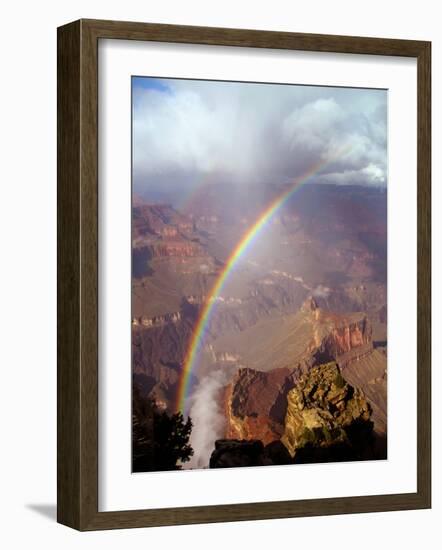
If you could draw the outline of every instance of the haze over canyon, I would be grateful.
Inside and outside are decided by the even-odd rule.
[[[386,458],[387,444],[387,91],[380,89],[150,77],[132,77],[132,317],[133,427],[133,471],[192,468],[253,466]]]
[[[280,208],[231,272],[214,305],[189,382],[187,413],[193,422],[189,441],[194,453],[182,466],[196,468],[275,464],[305,461],[386,458],[387,386],[386,189],[378,187],[313,184],[302,187]],[[134,386],[143,398],[153,398],[158,409],[172,415],[177,412],[177,400],[186,355],[203,304],[238,240],[269,202],[284,191],[284,185],[266,185],[252,195],[243,187],[228,183],[202,186],[184,206],[153,202],[146,196],[135,195],[133,207],[132,360]],[[353,435],[361,428],[368,445],[356,445]]]

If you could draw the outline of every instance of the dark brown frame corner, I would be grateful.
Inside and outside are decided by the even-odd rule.
[[[431,46],[430,42],[290,33],[91,20],[80,20],[58,28],[58,384],[58,522],[80,530],[90,530],[291,517],[429,508],[431,504],[431,447],[430,359],[431,289],[430,271],[431,91]],[[198,44],[413,57],[417,59],[418,75],[418,375],[417,401],[418,423],[417,493],[307,500],[128,511],[98,512],[98,336],[97,321],[98,296],[97,233],[98,191],[97,187],[98,129],[97,122],[98,100],[98,42],[101,38]]]

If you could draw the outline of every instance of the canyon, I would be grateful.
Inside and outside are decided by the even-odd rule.
[[[246,368],[240,368],[226,389],[222,401],[225,409],[226,423],[225,439],[258,439],[266,443],[280,439],[283,431],[289,393],[297,384],[303,375],[311,370],[314,366],[333,361],[338,365],[344,377],[366,394],[368,402],[375,412],[373,416],[375,432],[382,436],[386,436],[386,355],[374,347],[371,326],[365,314],[337,315],[320,309],[313,298],[309,298],[294,317],[291,328],[282,341],[274,342],[274,349],[268,341],[257,352],[261,356],[261,370]],[[287,361],[287,365],[264,370],[265,363],[271,361],[272,367],[279,362]]]
[[[218,373],[223,373],[215,393],[206,396],[213,404],[212,413],[218,416],[210,435],[211,419],[203,414],[193,418],[195,439],[203,425],[211,438],[199,460],[191,464],[219,467],[221,463],[230,465],[238,454],[253,464],[289,463],[306,459],[308,451],[299,452],[295,460],[286,422],[293,410],[294,392],[300,391],[308,376],[321,377],[318,367],[336,378],[338,369],[348,395],[360,395],[359,408],[365,411],[364,422],[371,423],[374,443],[370,448],[371,458],[385,458],[387,434],[387,298],[386,271],[386,196],[383,190],[349,186],[316,185],[303,189],[269,225],[231,275],[216,300],[199,353],[198,366],[191,374],[189,384],[190,410],[203,381]],[[134,383],[142,396],[154,398],[159,408],[172,414],[177,412],[177,392],[183,373],[183,363],[198,317],[214,283],[225,265],[231,250],[268,200],[269,191],[253,198],[229,195],[228,187],[221,192],[217,189],[204,190],[182,209],[166,203],[152,204],[144,197],[136,197],[133,208],[132,237],[132,370]],[[348,442],[341,440],[342,448],[348,457]],[[337,429],[329,422],[327,430]]]

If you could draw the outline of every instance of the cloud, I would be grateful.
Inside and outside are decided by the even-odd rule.
[[[192,397],[192,402],[189,415],[192,420],[193,426],[191,434],[190,443],[194,451],[194,454],[189,462],[184,465],[185,468],[208,468],[210,456],[214,449],[216,440],[223,437],[225,423],[225,419],[219,406],[219,395],[221,390],[229,380],[226,374],[223,370],[217,370],[212,372],[201,380]]]
[[[331,290],[330,288],[323,285],[318,285],[313,291],[312,293],[313,297],[319,298],[323,298],[325,299],[329,297]]]
[[[134,87],[133,120],[133,154],[135,187],[139,189],[145,186],[175,186],[178,179],[181,185],[215,174],[220,181],[224,179],[248,183],[268,181],[283,182],[301,175],[320,160],[325,160],[345,147],[348,153],[326,166],[319,176],[328,183],[349,183],[385,185],[387,165],[386,150],[387,120],[387,96],[385,91],[375,90],[184,80],[150,79],[143,84],[143,79],[136,79]]]
[[[320,98],[293,110],[283,122],[282,129],[286,139],[289,149],[295,152],[300,149],[309,150],[320,152],[325,149],[330,136],[336,133],[337,128],[345,118],[345,112],[336,101],[334,98]]]

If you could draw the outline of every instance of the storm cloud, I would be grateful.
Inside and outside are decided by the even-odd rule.
[[[336,159],[325,166],[317,176],[317,182],[341,184],[356,184],[385,186],[387,179],[387,92],[382,90],[205,81],[133,78],[133,171],[135,192],[142,192],[150,188],[192,185],[195,180],[211,177],[212,181],[259,182],[284,183],[302,175],[314,164],[332,158]],[[346,152],[336,158],[339,151]]]

